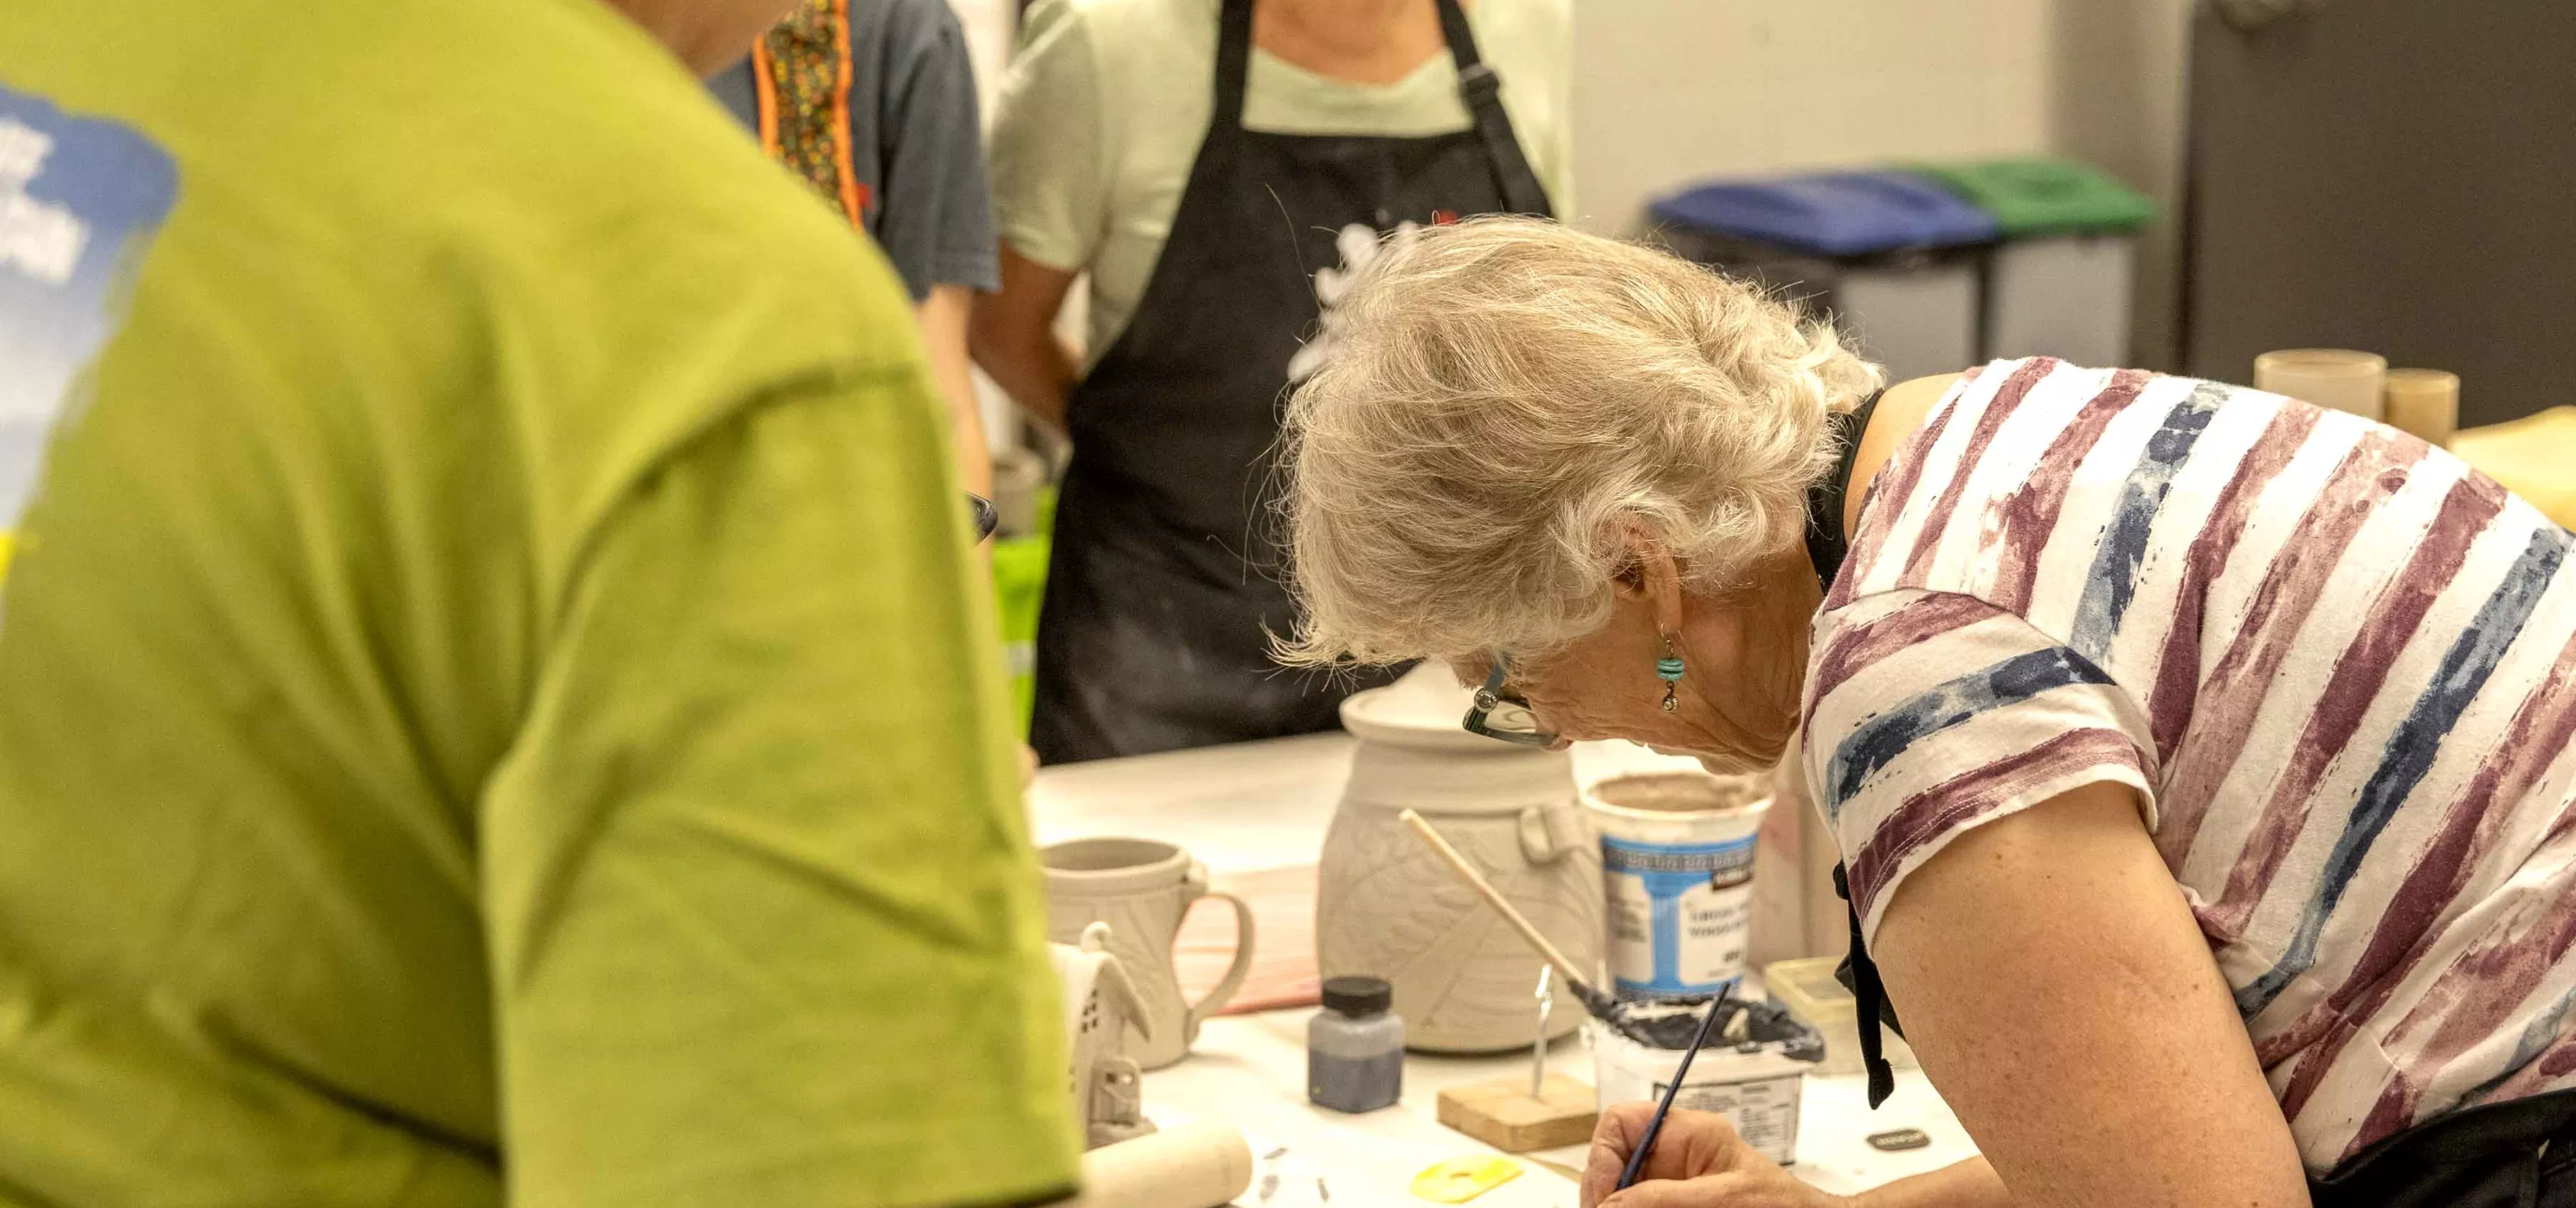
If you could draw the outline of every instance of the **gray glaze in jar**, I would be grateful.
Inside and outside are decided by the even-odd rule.
[[[1404,1041],[1404,1021],[1390,1010],[1393,992],[1385,980],[1364,976],[1327,978],[1322,987],[1323,1009],[1310,1019],[1307,1038],[1309,1098],[1318,1105],[1347,1113],[1367,1112],[1395,1104],[1401,1096]]]

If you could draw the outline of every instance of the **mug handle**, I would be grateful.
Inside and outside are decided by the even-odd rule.
[[[1238,991],[1249,971],[1255,949],[1256,931],[1254,917],[1247,903],[1237,895],[1221,891],[1207,891],[1204,897],[1226,901],[1234,911],[1238,929],[1237,948],[1230,966],[1220,982],[1196,1003],[1188,1006],[1184,1022],[1185,1043],[1194,1043],[1204,1021],[1226,1005]]]
[[[1524,808],[1518,816],[1518,835],[1525,858],[1535,864],[1546,864],[1581,847],[1588,837],[1584,833],[1584,821],[1574,804],[1561,802]]]

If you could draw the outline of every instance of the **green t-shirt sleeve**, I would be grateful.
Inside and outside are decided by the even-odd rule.
[[[989,155],[997,230],[1003,241],[1023,256],[1055,269],[1074,272],[1087,266],[1107,231],[1111,158],[1103,146],[1108,135],[1098,78],[1098,64],[1085,14],[1070,0],[1040,0],[1028,11],[1020,44],[997,104]]]
[[[969,585],[965,507],[950,470],[940,415],[920,369],[904,367],[774,397],[699,435],[622,499],[582,554],[542,661],[530,717],[480,805],[510,1201],[520,1205],[928,1205],[1033,1201],[1070,1187],[1075,1169],[1057,989],[1044,955],[1042,902],[1021,812],[989,600]]]

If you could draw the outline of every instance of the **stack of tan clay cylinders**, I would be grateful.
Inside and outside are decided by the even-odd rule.
[[[2384,423],[2445,449],[2457,429],[2460,382],[2456,374],[2434,369],[2389,368],[2385,358],[2375,353],[2341,349],[2292,349],[2266,353],[2255,359],[2255,387]]]

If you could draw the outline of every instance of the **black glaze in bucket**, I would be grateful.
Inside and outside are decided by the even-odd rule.
[[[1728,998],[1716,1008],[1726,1013],[1711,1030],[1703,1050],[1718,1050],[1748,1046],[1780,1045],[1782,1055],[1798,1061],[1821,1061],[1825,1047],[1821,1034],[1800,1022],[1781,1004]],[[1638,1044],[1655,1049],[1678,1050],[1688,1048],[1699,1029],[1704,1006],[1666,1001],[1618,1002],[1602,1017],[1607,1025]],[[1737,1013],[1749,1015],[1743,1040],[1730,1040],[1723,1038]]]

